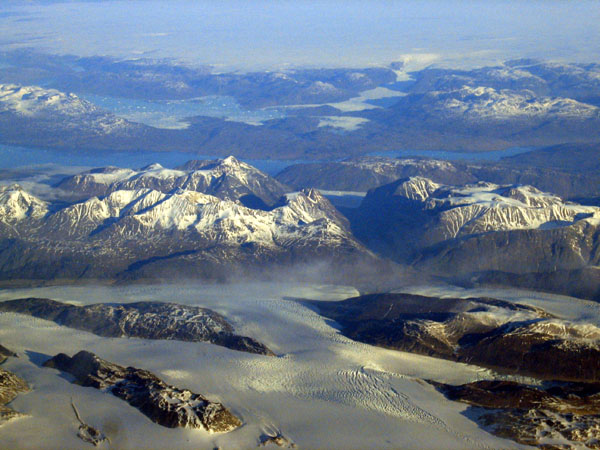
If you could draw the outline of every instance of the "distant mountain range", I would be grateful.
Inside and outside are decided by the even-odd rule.
[[[476,182],[482,180],[500,184],[519,184],[532,185],[541,190],[551,192],[568,199],[588,201],[600,196],[600,144],[565,144],[528,151],[494,162],[468,162],[423,158],[396,158],[369,157],[349,158],[341,161],[329,162],[299,163],[289,166],[276,176],[279,181],[296,189],[312,187],[317,189],[347,191],[366,191],[402,178],[417,176],[428,178],[437,183],[456,185]]]
[[[276,180],[251,166],[231,156],[221,160],[194,160],[174,169],[167,169],[158,164],[153,164],[138,170],[126,169],[114,167],[101,168],[66,178],[56,186],[60,189],[72,193],[74,197],[84,199],[93,196],[105,196],[118,190],[152,189],[166,194],[177,188],[204,193],[221,199],[234,201],[239,200],[246,206],[267,208],[275,204],[289,189]]]
[[[502,65],[473,70],[431,69],[410,73],[411,81],[398,82],[394,71],[388,68],[300,70],[274,73],[218,74],[151,64],[104,62],[83,59],[60,68],[40,57],[35,68],[47,76],[36,78],[28,68],[31,59],[21,54],[4,57],[21,59],[22,69],[0,68],[0,100],[0,142],[7,144],[68,149],[182,151],[220,155],[233,154],[242,157],[290,159],[328,159],[363,155],[370,152],[404,148],[478,151],[520,146],[547,146],[568,143],[591,143],[600,141],[600,85],[598,64],[553,64],[531,61],[509,61]],[[248,108],[281,107],[283,117],[252,124],[229,121],[225,112],[223,118],[200,116],[186,117],[187,129],[163,129],[126,121],[67,92],[149,100],[190,100],[205,96],[229,96]],[[35,85],[49,80],[52,88]],[[78,72],[68,68],[74,64],[81,68]]]

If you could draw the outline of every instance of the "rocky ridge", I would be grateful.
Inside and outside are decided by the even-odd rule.
[[[581,448],[600,449],[600,385],[596,383],[551,383],[540,386],[529,386],[509,381],[487,380],[456,386],[431,382],[451,400],[458,401],[469,404],[468,417],[472,417],[487,430],[500,437],[511,439],[521,444],[548,449]]]
[[[208,342],[236,350],[265,355],[274,355],[266,346],[249,337],[236,335],[233,328],[223,316],[209,309],[172,303],[152,302],[140,302],[124,304],[98,304],[83,306],[76,306],[48,299],[36,298],[25,298],[0,302],[0,311],[24,314],[56,322],[61,325],[90,332],[100,336],[111,337],[132,337],[148,339],[162,339],[195,342]]]
[[[6,406],[9,403],[20,393],[29,391],[29,387],[26,382],[26,381],[13,373],[4,369],[0,368],[0,425],[12,419],[25,416],[24,415]],[[0,345],[0,365],[5,361],[7,357],[17,357],[15,353]]]
[[[551,316],[542,310],[528,306],[489,298],[471,298],[465,299],[428,297],[406,294],[372,294],[336,302],[311,302],[323,316],[334,320],[342,326],[342,333],[352,339],[374,345],[488,367],[503,373],[533,376],[542,379],[594,382],[600,380],[600,329],[590,324],[576,324]]]
[[[199,394],[169,385],[148,371],[131,367],[126,368],[106,361],[87,351],[81,351],[72,357],[60,353],[44,363],[45,367],[54,368],[69,373],[75,377],[75,382],[83,386],[96,388],[110,393],[138,409],[152,421],[166,427],[200,428],[210,432],[227,432],[239,427],[243,423],[221,404],[209,400]]]
[[[231,156],[218,160],[194,160],[174,169],[167,169],[156,163],[137,170],[113,167],[99,168],[65,178],[56,187],[72,193],[79,198],[102,197],[119,190],[129,190],[150,189],[164,193],[168,193],[178,189],[201,192],[224,200],[235,201],[239,200],[250,207],[261,206],[265,208],[276,203],[289,189],[273,178],[247,164]]]

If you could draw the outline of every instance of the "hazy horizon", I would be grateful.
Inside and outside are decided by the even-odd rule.
[[[0,49],[33,48],[51,53],[124,58],[172,59],[181,63],[193,65],[209,64],[224,70],[259,70],[292,67],[361,67],[386,64],[401,60],[408,62],[410,68],[419,68],[432,63],[440,65],[469,66],[494,63],[509,59],[526,57],[550,60],[588,62],[598,57],[600,40],[592,38],[600,32],[600,9],[597,1],[565,2],[557,0],[456,2],[434,0],[397,2],[380,0],[369,3],[368,8],[361,1],[321,1],[281,2],[228,0],[223,2],[175,0],[105,1],[74,1],[58,1],[4,2],[0,7]]]

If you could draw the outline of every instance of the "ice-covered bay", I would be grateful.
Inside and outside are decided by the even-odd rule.
[[[354,342],[340,335],[335,326],[290,297],[308,298],[334,301],[358,294],[352,287],[257,283],[233,285],[170,285],[115,287],[54,287],[0,291],[0,300],[30,296],[45,297],[81,304],[151,300],[169,301],[209,307],[227,316],[240,334],[248,335],[264,343],[277,353],[275,358],[233,351],[210,344],[136,339],[105,338],[59,326],[51,322],[11,313],[0,314],[0,343],[18,352],[22,357],[9,359],[3,366],[25,378],[33,388],[32,392],[19,396],[12,404],[13,408],[31,416],[4,424],[0,434],[0,448],[78,448],[86,445],[76,437],[77,423],[69,404],[72,396],[85,421],[99,428],[111,438],[111,448],[249,448],[257,446],[260,435],[279,431],[303,448],[517,448],[517,444],[489,435],[461,414],[466,406],[450,402],[421,379],[461,383],[485,377],[487,373],[481,368],[378,348]],[[96,390],[75,385],[57,371],[38,366],[49,356],[61,352],[72,354],[81,349],[89,350],[112,362],[148,369],[172,384],[190,389],[222,402],[243,420],[245,425],[235,432],[212,436],[200,430],[168,429],[157,425],[121,400]]]

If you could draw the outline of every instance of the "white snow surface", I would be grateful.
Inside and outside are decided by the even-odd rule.
[[[371,109],[379,109],[380,107],[368,102],[371,100],[375,100],[387,98],[399,98],[405,96],[406,93],[381,86],[375,88],[366,90],[361,92],[356,96],[344,101],[327,103],[322,104],[318,103],[310,104],[279,105],[275,108],[282,108],[280,109],[291,108],[307,108],[323,106],[325,105],[333,107],[345,113],[348,112],[353,112]],[[336,116],[323,116],[325,118],[334,117]],[[267,110],[275,107],[266,107]],[[342,117],[353,118],[349,116],[344,116]],[[354,75],[364,75],[359,73],[358,73]]]
[[[554,97],[538,97],[531,91],[496,90],[490,87],[465,85],[460,89],[453,91],[437,91],[427,94],[434,101],[433,105],[434,109],[452,116],[463,116],[473,121],[495,119],[499,120],[549,117],[556,118],[570,118],[575,119],[596,118],[600,117],[600,108],[568,98]]]
[[[444,239],[491,231],[526,229],[545,229],[569,226],[581,222],[597,225],[600,219],[600,208],[593,206],[586,206],[564,201],[558,196],[540,191],[532,186],[522,185],[500,185],[484,182],[456,187],[437,185],[426,178],[413,177],[398,187],[397,193],[412,199],[425,202],[427,209],[440,210],[434,232]]]
[[[49,217],[47,225],[51,231],[61,230],[62,236],[77,236],[86,237],[108,219],[118,219],[116,226],[121,236],[138,238],[142,235],[152,236],[156,232],[172,229],[194,231],[215,242],[233,244],[254,242],[271,247],[295,243],[300,244],[317,242],[334,246],[348,241],[359,245],[336,217],[331,215],[329,203],[316,191],[310,190],[289,196],[286,204],[269,211],[250,209],[237,202],[222,199],[195,191],[180,190],[167,194],[151,189],[132,190],[118,190],[101,199],[94,197],[86,201],[69,206]]]
[[[36,219],[44,216],[48,211],[48,204],[23,190],[17,183],[12,185],[0,186],[0,222],[13,222],[22,220],[28,218]]]
[[[50,118],[54,120],[59,120],[60,125],[69,128],[84,126],[96,134],[105,134],[126,132],[135,125],[100,108],[72,93],[66,93],[53,89],[49,89],[36,86],[24,86],[13,84],[0,84],[0,112],[9,112],[21,116],[32,118]]]
[[[159,164],[155,163],[137,170],[113,167],[108,167],[96,169],[76,175],[70,178],[71,182],[80,188],[90,186],[103,185],[108,191],[123,190],[131,190],[159,186],[164,193],[179,187],[190,190],[205,191],[212,183],[216,183],[223,178],[229,178],[250,191],[260,188],[261,183],[267,181],[274,182],[270,177],[247,163],[237,160],[233,155],[219,160],[202,162],[213,164],[204,169],[177,170],[165,168]],[[232,199],[225,191],[224,199]]]
[[[358,96],[342,102],[330,103],[328,105],[336,108],[344,112],[360,111],[370,109],[376,109],[380,107],[367,102],[370,100],[374,100],[386,98],[398,98],[406,95],[405,93],[380,86],[375,88],[360,92]]]
[[[98,428],[110,438],[110,446],[116,448],[214,448],[241,449],[257,447],[259,435],[280,432],[301,448],[381,448],[460,449],[523,448],[517,444],[492,436],[461,414],[467,405],[448,401],[422,379],[454,383],[464,383],[491,376],[488,371],[477,367],[379,348],[354,342],[340,335],[333,325],[305,306],[286,298],[299,297],[334,301],[359,294],[352,287],[299,284],[276,284],[245,283],[237,285],[174,285],[119,287],[78,286],[3,290],[0,294],[2,300],[33,296],[83,304],[148,300],[172,301],[207,307],[225,315],[234,325],[238,333],[258,339],[276,352],[277,358],[238,352],[210,344],[99,337],[36,318],[10,313],[0,313],[0,343],[19,353],[20,358],[9,358],[3,367],[23,377],[34,390],[12,401],[11,407],[30,416],[4,424],[0,436],[0,448],[84,448],[76,436],[77,424],[69,405],[72,397],[86,422]],[[85,388],[71,383],[57,371],[39,367],[47,358],[61,352],[71,355],[83,348],[111,362],[148,369],[171,384],[197,392],[222,403],[243,420],[244,426],[230,433],[212,435],[200,430],[170,429],[156,425],[120,399],[92,388]]]

